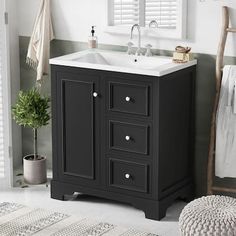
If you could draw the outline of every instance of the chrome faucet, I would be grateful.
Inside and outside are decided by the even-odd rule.
[[[137,56],[138,56],[142,55],[141,50],[141,32],[139,24],[134,24],[131,29],[131,33],[130,38],[132,41],[133,37],[133,31],[136,27],[138,31],[138,48],[135,54]]]

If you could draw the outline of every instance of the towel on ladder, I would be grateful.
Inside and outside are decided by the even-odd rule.
[[[51,18],[50,7],[50,0],[41,0],[41,4],[40,7],[34,26],[33,32],[30,41],[28,49],[27,57],[26,62],[32,67],[37,70],[37,81],[41,80],[44,74],[47,74],[49,70],[49,63],[50,45],[50,41],[55,38],[54,37]]]
[[[215,172],[216,176],[223,178],[228,177],[236,178],[236,95],[235,91],[236,81],[236,66],[225,66],[223,71],[223,75],[220,94],[219,104],[217,112],[216,121],[216,143],[215,166]]]

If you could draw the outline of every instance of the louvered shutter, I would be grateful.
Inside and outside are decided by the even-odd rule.
[[[0,178],[1,178],[5,177],[5,173],[4,152],[4,132],[3,127],[4,129],[3,122],[3,96],[2,81],[4,77],[5,67],[6,62],[4,62],[4,59],[7,60],[4,57],[5,53],[5,40],[4,35],[5,37],[5,32],[4,27],[5,29],[4,15],[2,9],[0,9],[1,16],[0,23]]]
[[[113,21],[113,25],[117,26],[122,25],[132,25],[136,23],[139,23],[139,0],[112,0],[114,1],[113,8],[113,17],[114,17]]]
[[[147,27],[152,20],[156,20],[158,23],[158,28],[176,29],[177,25],[177,0],[146,0],[145,13],[145,24]]]
[[[2,77],[0,74],[0,178],[6,177],[5,176],[5,172],[4,165],[5,167],[4,158],[4,137],[3,132],[4,134],[3,125],[3,107],[2,100],[3,102],[2,91]],[[0,72],[1,70],[1,63],[2,59],[1,54],[1,48],[0,51]],[[1,31],[0,33],[1,35]]]

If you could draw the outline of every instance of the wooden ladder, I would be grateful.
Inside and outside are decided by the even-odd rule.
[[[220,95],[221,83],[222,77],[222,73],[224,58],[225,47],[227,39],[228,33],[236,33],[236,28],[233,28],[229,27],[229,23],[230,19],[229,15],[229,11],[228,7],[224,6],[223,9],[223,15],[222,24],[221,35],[218,50],[216,62],[216,91],[215,100],[212,117],[211,125],[210,142],[209,146],[208,165],[207,187],[207,193],[210,195],[214,194],[214,192],[221,192],[236,193],[236,188],[232,188],[220,187],[214,185],[215,169],[215,154],[216,126],[216,117],[218,106]]]

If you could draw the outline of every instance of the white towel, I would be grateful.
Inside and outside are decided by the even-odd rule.
[[[50,0],[41,0],[41,3],[39,11],[37,15],[29,45],[28,50],[26,62],[33,68],[37,70],[37,81],[41,80],[44,74],[47,74],[49,71],[49,65],[50,45],[50,41],[55,38],[54,37],[52,23],[51,19],[50,4]]]
[[[236,100],[235,92],[236,76],[236,66],[225,66],[223,71],[223,75],[221,87],[219,104],[217,113],[216,122],[216,153],[215,157],[216,161],[215,168],[216,176],[223,178],[228,177],[236,178],[236,116],[235,112]]]

